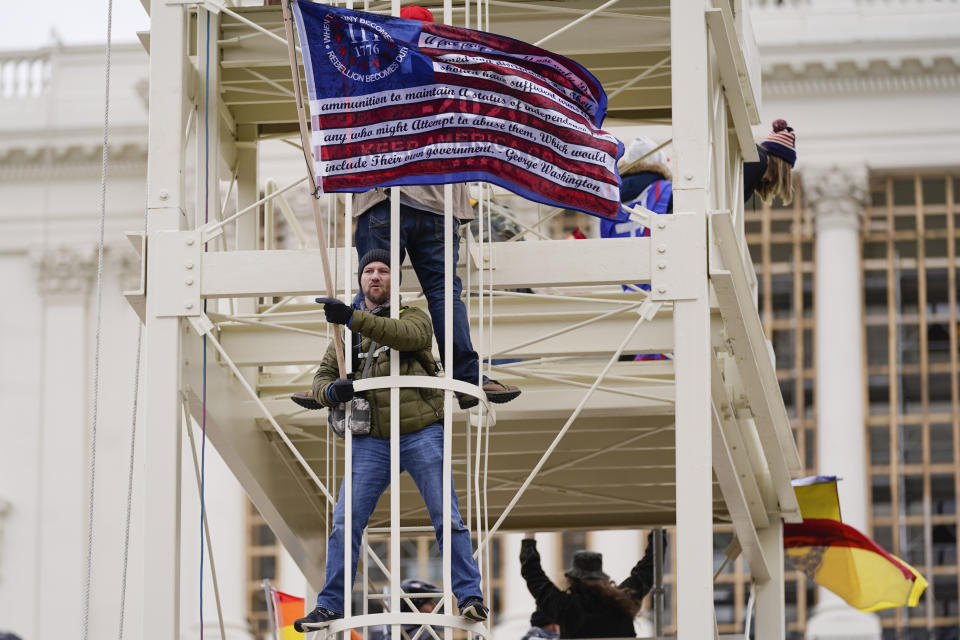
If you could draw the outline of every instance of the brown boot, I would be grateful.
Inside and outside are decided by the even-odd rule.
[[[498,381],[489,378],[482,387],[488,401],[493,403],[500,404],[506,403],[516,398],[521,394],[521,390],[515,386],[502,384]],[[478,399],[472,396],[464,394],[457,394],[458,402],[461,409],[468,409],[473,407],[480,403]]]

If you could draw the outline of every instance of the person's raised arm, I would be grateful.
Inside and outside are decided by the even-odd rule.
[[[526,582],[529,591],[536,601],[538,609],[553,620],[560,621],[567,606],[569,595],[556,587],[543,571],[540,557],[533,534],[528,533],[522,541],[519,558],[521,565],[521,573]]]
[[[645,554],[636,564],[631,570],[630,576],[620,583],[619,588],[626,590],[631,591],[635,600],[642,600],[649,593],[653,586],[653,569],[654,555],[653,532],[651,531],[648,535]],[[664,536],[664,555],[666,550],[666,536]]]

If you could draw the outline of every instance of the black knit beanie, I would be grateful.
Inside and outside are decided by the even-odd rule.
[[[362,273],[367,265],[372,262],[381,262],[389,266],[390,266],[390,251],[383,249],[373,249],[364,254],[360,259],[358,269],[358,284],[359,286]]]

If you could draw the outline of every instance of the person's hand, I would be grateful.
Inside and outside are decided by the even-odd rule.
[[[325,314],[327,322],[335,324],[346,324],[352,319],[353,310],[350,306],[335,298],[319,297],[315,299],[317,303],[323,304]]]
[[[329,400],[335,403],[344,403],[350,401],[354,396],[354,392],[353,381],[348,379],[338,379],[327,388],[327,396]]]
[[[525,537],[521,543],[521,548],[519,556],[520,563],[523,564],[534,559],[539,563],[540,556],[536,546],[536,541],[537,540]]]
[[[644,558],[646,560],[652,561],[654,554],[654,530],[650,530],[647,537],[647,541]],[[667,536],[665,530],[662,539],[662,551],[664,556],[666,555],[667,543]]]

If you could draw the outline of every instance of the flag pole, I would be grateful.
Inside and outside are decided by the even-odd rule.
[[[277,622],[277,615],[273,600],[273,588],[268,579],[264,579],[261,584],[262,588],[264,589],[270,629],[270,640],[280,640],[279,635],[279,628]]]
[[[310,151],[311,147],[303,102],[299,70],[294,42],[292,19],[290,8],[290,0],[282,0],[281,4],[290,65],[302,147],[308,175],[315,190],[317,183]],[[323,273],[327,288],[327,295],[333,298],[336,294],[335,285],[332,279],[326,239],[321,219],[319,201],[314,190],[311,198]],[[337,329],[333,333],[340,378],[347,378],[342,337]]]

